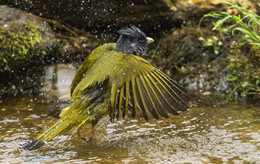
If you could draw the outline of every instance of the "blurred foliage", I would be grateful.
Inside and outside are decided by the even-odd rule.
[[[217,21],[212,24],[214,25],[213,29],[227,35],[228,32],[230,32],[234,35],[241,35],[240,39],[233,41],[230,47],[229,64],[227,68],[229,72],[226,79],[230,82],[233,87],[231,92],[228,97],[229,101],[235,93],[240,93],[241,96],[248,95],[258,95],[260,92],[259,82],[260,76],[259,66],[260,48],[260,16],[253,12],[240,5],[235,5],[231,3],[227,2],[222,2],[222,4],[226,4],[229,6],[227,11],[233,10],[235,14],[229,14],[229,12],[215,11],[209,13],[204,15],[200,22],[206,17],[212,17],[218,19]]]
[[[16,69],[21,66],[26,65],[29,61],[31,59],[36,55],[41,57],[39,58],[43,58],[46,54],[44,50],[38,49],[33,53],[29,50],[32,50],[36,45],[42,41],[41,32],[40,34],[39,28],[41,27],[34,25],[36,24],[30,21],[23,25],[13,24],[10,27],[6,28],[0,27],[0,64],[1,62],[0,68],[0,72],[5,71],[9,71],[13,69]]]
[[[219,20],[213,23],[214,27],[212,30],[216,30],[225,33],[229,32],[231,29],[233,36],[235,32],[235,31],[239,31],[243,33],[247,36],[246,40],[255,47],[260,48],[260,16],[242,6],[235,5],[231,3],[227,2],[221,2],[230,6],[227,10],[233,9],[237,10],[239,14],[238,15],[230,14],[227,12],[214,11],[204,15],[202,19],[201,20],[206,17],[211,17],[216,18]],[[225,26],[223,26],[225,22],[231,23],[231,25]]]

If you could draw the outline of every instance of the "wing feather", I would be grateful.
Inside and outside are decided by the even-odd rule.
[[[130,108],[131,106],[132,112],[131,116],[134,118],[135,118],[137,110],[136,100],[137,102],[136,98],[135,93],[135,85],[133,84],[133,80],[131,80],[130,86],[130,90],[129,99],[130,99],[129,104]]]
[[[118,119],[118,117],[120,113],[119,114],[119,109],[117,105],[118,105],[118,98],[119,92],[118,94],[118,89],[116,88],[115,92],[115,96],[114,107],[114,111],[116,111],[115,114],[117,115],[115,115]]]
[[[155,88],[155,92],[158,97],[159,97],[159,101],[161,102],[164,107],[165,110],[166,108],[166,111],[174,115],[178,115],[177,111],[174,110],[174,107],[172,107],[166,98],[164,93],[162,91],[164,90],[160,87],[161,86],[157,84],[160,82],[155,81],[155,79],[150,74],[146,76],[148,77],[148,78],[152,84]]]
[[[118,116],[116,117],[120,117],[122,112],[121,110],[123,101],[124,93],[124,86],[122,86],[120,90],[120,94],[118,108]]]
[[[178,115],[179,111],[184,111],[188,108],[186,104],[188,97],[185,90],[177,83],[171,79],[166,75],[151,65],[145,60],[139,57],[135,56],[131,56],[127,55],[120,65],[113,67],[116,69],[112,71],[114,77],[111,81],[112,86],[111,91],[111,112],[110,116],[115,117],[125,117],[129,110],[133,118],[141,111],[143,116],[147,121],[150,116],[157,119],[161,116],[167,118],[169,117],[168,113],[175,115]],[[112,84],[116,83],[116,85]]]
[[[140,88],[139,90],[141,94],[142,92],[143,98],[143,103],[146,104],[146,111],[148,111],[154,118],[159,119],[159,117],[156,111],[156,107],[155,106],[152,98],[149,92],[148,88],[145,83],[145,82],[142,76],[138,76],[140,77],[136,79],[139,80],[139,78],[141,82],[140,84]]]
[[[128,80],[125,84],[125,90],[126,90],[124,98],[125,98],[125,107],[122,113],[123,117],[125,117],[125,115],[127,112],[128,111],[129,97],[130,96],[129,91],[130,87],[129,89],[129,83]]]
[[[176,110],[178,110],[185,111],[187,108],[185,102],[183,106],[182,103],[181,105],[182,101],[179,97],[180,96],[175,96],[172,94],[170,92],[163,83],[160,78],[159,78],[153,73],[151,73],[152,77],[154,78],[157,83],[158,81],[158,85],[161,91],[164,92],[163,95],[163,96],[169,104],[170,105]]]
[[[148,112],[147,106],[145,101],[144,98],[144,94],[142,90],[141,89],[141,85],[139,79],[140,78],[136,78],[137,89],[138,93],[137,95],[138,99],[138,103],[142,111],[144,119],[145,118],[148,122],[148,116],[147,114]],[[152,112],[149,111],[151,115],[152,114],[153,117],[158,119],[158,115],[156,113]]]
[[[116,89],[116,85],[114,84],[112,84],[111,90],[110,103],[109,108],[109,112],[110,118],[114,119],[115,115],[115,103]]]
[[[181,86],[176,82],[168,77],[164,73],[157,69],[157,70],[154,71],[158,74],[158,75],[160,78],[160,79],[164,80],[165,83],[176,96],[180,97],[185,104],[186,100],[187,102],[189,98],[187,94],[187,91]]]
[[[146,75],[143,75],[143,77],[145,80],[144,82],[147,87],[149,90],[149,92],[151,96],[155,106],[154,109],[162,116],[166,118],[168,118],[168,116],[166,112],[164,107],[155,91],[155,90],[150,81]]]

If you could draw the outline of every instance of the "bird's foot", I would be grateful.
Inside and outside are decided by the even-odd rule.
[[[86,142],[92,142],[90,141],[94,140],[95,136],[94,138],[94,132],[95,130],[93,125],[92,124],[91,133],[89,137],[81,137],[80,133],[80,129],[79,128],[77,132],[80,139],[85,141]]]
[[[92,136],[88,137],[81,137],[79,138],[86,142],[90,142],[94,139],[93,138]]]

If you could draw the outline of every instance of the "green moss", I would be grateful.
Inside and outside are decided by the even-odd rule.
[[[233,89],[231,93],[228,98],[230,100],[232,95],[235,91],[239,93],[242,96],[246,94],[247,95],[255,95],[259,94],[260,90],[259,86],[260,74],[259,63],[256,61],[259,61],[258,57],[254,55],[258,52],[252,49],[248,52],[244,52],[240,50],[242,48],[238,46],[236,46],[231,49],[231,54],[229,57],[229,64],[227,67],[228,71],[229,69],[229,73],[227,76],[227,80],[232,84],[233,88]]]
[[[40,27],[36,25],[32,22],[27,22],[27,23],[23,25],[13,24],[8,29],[6,28],[0,27],[0,64],[1,62],[0,68],[0,72],[5,71],[9,71],[11,70],[27,64],[30,59],[34,57],[35,54],[39,55],[40,54],[42,58],[46,54],[41,50],[39,50],[39,53],[30,53],[30,50],[34,49],[36,45],[42,41],[42,38],[39,29]]]

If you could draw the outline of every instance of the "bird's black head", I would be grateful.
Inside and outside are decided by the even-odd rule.
[[[147,38],[145,34],[138,28],[134,26],[132,26],[128,28],[124,28],[118,31],[120,35],[120,36],[116,43],[116,50],[121,52],[133,54],[139,56],[143,56],[145,53],[147,49],[147,46],[148,42],[152,42],[153,41],[151,38]]]

